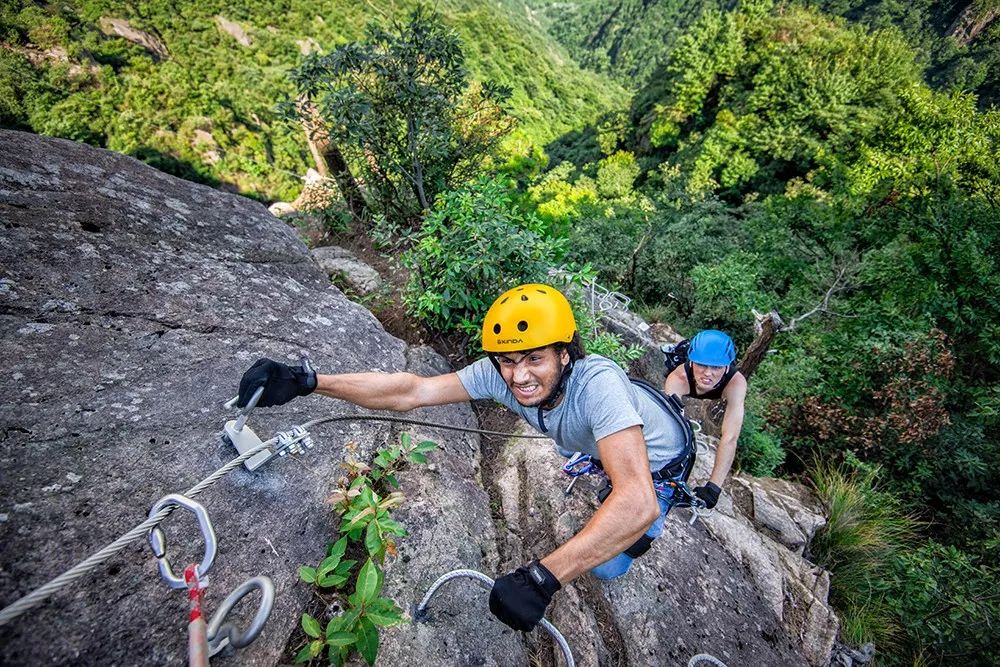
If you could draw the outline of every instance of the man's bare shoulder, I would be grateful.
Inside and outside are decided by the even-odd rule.
[[[730,402],[734,399],[743,399],[746,395],[748,385],[745,377],[741,372],[736,372],[729,381],[723,391],[722,397]]]

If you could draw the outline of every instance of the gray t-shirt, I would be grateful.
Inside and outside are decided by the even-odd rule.
[[[553,439],[559,449],[570,452],[579,451],[599,457],[596,442],[607,436],[635,425],[642,426],[651,471],[658,470],[681,454],[684,448],[685,435],[680,425],[644,390],[633,385],[623,370],[610,360],[594,353],[577,361],[567,381],[566,394],[556,408],[544,411],[545,434]],[[533,427],[540,431],[537,407],[525,408],[519,404],[490,360],[484,357],[456,373],[472,399],[492,398],[521,416]]]

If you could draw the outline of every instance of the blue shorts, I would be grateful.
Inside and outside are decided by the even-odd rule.
[[[660,510],[660,514],[647,531],[645,535],[651,538],[658,538],[662,533],[665,519],[671,508],[670,500],[672,499],[673,489],[666,481],[653,482]],[[624,575],[629,569],[634,559],[625,553],[621,553],[616,556],[592,569],[591,573],[596,577],[603,580],[610,580]]]

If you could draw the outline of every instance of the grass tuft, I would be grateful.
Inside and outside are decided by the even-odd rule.
[[[858,646],[873,641],[881,653],[895,653],[901,649],[906,637],[899,617],[886,601],[885,595],[887,584],[892,578],[892,565],[896,555],[913,547],[917,539],[918,520],[895,495],[878,489],[879,469],[874,467],[850,469],[821,462],[810,469],[810,474],[815,490],[827,509],[828,524],[817,533],[811,548],[813,560],[831,572],[830,601],[841,616],[841,639],[850,645]]]

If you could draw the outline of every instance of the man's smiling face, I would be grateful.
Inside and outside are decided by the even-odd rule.
[[[525,407],[535,407],[544,402],[557,388],[563,369],[569,362],[569,353],[564,349],[557,349],[554,345],[522,353],[514,352],[494,355],[502,376],[518,403]]]

